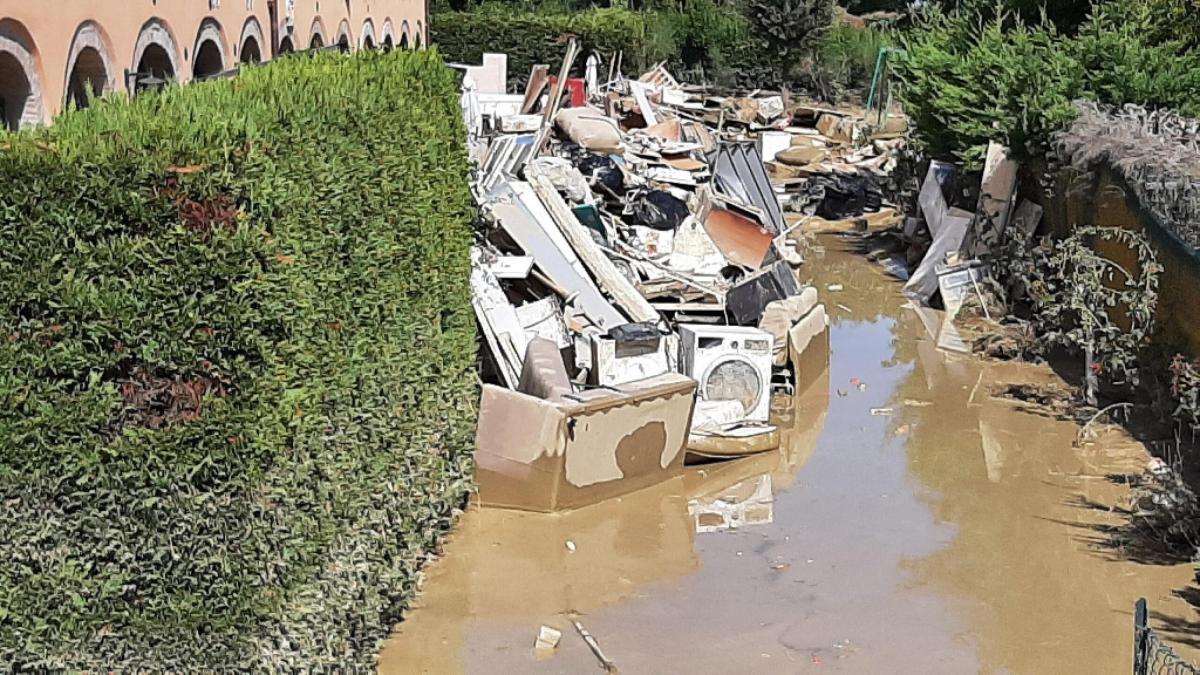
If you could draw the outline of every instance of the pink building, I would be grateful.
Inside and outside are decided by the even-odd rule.
[[[266,61],[278,55],[314,47],[371,48],[421,48],[427,41],[426,0],[0,0],[0,118],[9,129],[48,123],[68,105],[86,105],[88,89],[95,93],[123,92],[169,80],[184,82],[213,77],[233,70],[241,64]]]

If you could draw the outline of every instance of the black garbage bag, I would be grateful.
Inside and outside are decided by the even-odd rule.
[[[836,173],[831,176],[815,177],[815,186],[820,192],[820,200],[814,214],[828,220],[840,220],[858,217],[864,214],[877,212],[882,206],[883,193],[878,180],[871,174],[862,171],[851,173]]]
[[[625,193],[624,177],[616,162],[607,156],[593,153],[587,153],[575,163],[576,167],[593,185],[602,186],[614,194],[619,195]]]
[[[666,191],[658,190],[647,190],[634,195],[629,203],[630,212],[635,223],[657,230],[663,231],[674,230],[688,217],[690,212],[686,203]]]

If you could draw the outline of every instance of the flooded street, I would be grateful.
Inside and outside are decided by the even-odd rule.
[[[1133,602],[1144,595],[1155,613],[1195,627],[1198,613],[1171,593],[1189,587],[1191,566],[1147,566],[1119,560],[1094,545],[1096,526],[1116,521],[1093,505],[1123,504],[1128,491],[1104,475],[1140,472],[1148,460],[1143,447],[1116,431],[1105,432],[1095,444],[1073,447],[1078,428],[990,395],[1002,383],[1054,381],[1049,369],[1018,364],[986,363],[937,351],[916,313],[905,308],[899,287],[874,264],[841,250],[841,240],[828,238],[826,251],[800,270],[819,288],[832,320],[830,369],[827,376],[778,411],[785,436],[782,450],[734,462],[689,468],[683,478],[616,500],[558,516],[498,510],[471,510],[450,538],[443,559],[432,565],[415,609],[380,656],[380,673],[602,673],[598,660],[568,622],[573,611],[623,673],[976,673],[1129,673]],[[564,632],[557,653],[539,660],[531,647],[542,624]],[[1181,645],[1181,654],[1196,659],[1197,651]]]

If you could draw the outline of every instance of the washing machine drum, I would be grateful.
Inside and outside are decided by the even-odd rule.
[[[745,415],[755,410],[759,403],[763,388],[762,374],[748,359],[732,356],[716,362],[706,372],[700,382],[703,399],[712,401],[735,400],[743,405]]]

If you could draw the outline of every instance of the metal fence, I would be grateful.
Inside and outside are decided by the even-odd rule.
[[[1180,658],[1169,645],[1149,626],[1147,601],[1143,598],[1138,600],[1135,606],[1134,625],[1134,675],[1200,675],[1200,667],[1189,663]]]

